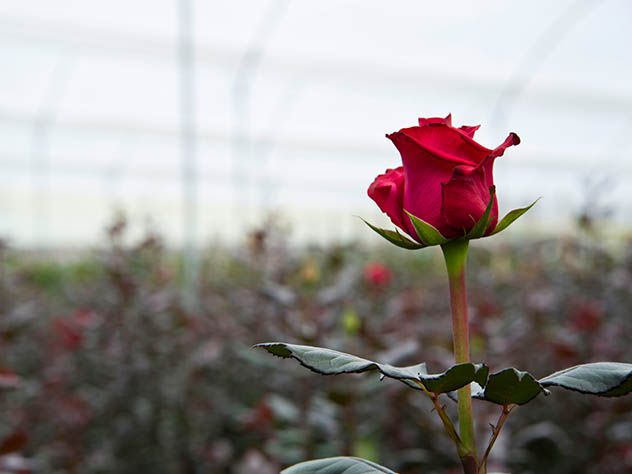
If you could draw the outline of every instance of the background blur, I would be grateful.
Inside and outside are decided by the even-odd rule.
[[[413,391],[373,377],[323,378],[248,348],[258,341],[279,340],[327,346],[404,366],[424,360],[437,370],[451,364],[447,292],[438,251],[411,253],[388,247],[354,215],[382,225],[389,223],[365,194],[374,176],[399,163],[399,155],[383,134],[415,124],[418,116],[453,116],[454,125],[483,125],[476,138],[493,148],[514,130],[523,140],[496,163],[495,174],[501,212],[544,198],[506,234],[475,244],[470,272],[474,357],[497,369],[510,364],[541,376],[575,363],[607,359],[632,361],[632,246],[628,234],[632,220],[632,147],[628,136],[632,123],[632,4],[626,0],[438,2],[311,1],[91,0],[56,2],[25,0],[0,2],[0,411],[0,472],[45,473],[165,473],[270,474],[307,457],[353,454],[376,460],[404,474],[454,472],[453,453],[428,405]],[[499,440],[494,467],[517,473],[632,473],[632,401],[600,400],[559,393],[516,411]],[[481,435],[496,416],[494,407],[478,404]]]
[[[629,181],[632,170],[628,132],[632,124],[632,66],[629,53],[632,7],[627,0],[438,2],[401,1],[388,6],[376,1],[315,2],[303,1],[67,1],[63,3],[25,0],[0,3],[0,56],[4,67],[0,79],[0,125],[2,169],[0,231],[21,246],[83,245],[96,242],[114,207],[123,208],[136,220],[151,217],[170,243],[229,238],[260,222],[263,212],[281,211],[291,223],[297,239],[323,241],[367,235],[354,215],[376,217],[379,213],[364,192],[375,175],[398,162],[398,154],[383,134],[415,123],[418,116],[444,116],[451,112],[456,124],[482,124],[479,141],[493,148],[511,131],[517,131],[524,142],[496,166],[502,207],[508,209],[542,196],[547,200],[528,217],[544,228],[567,226],[569,211],[581,206],[588,188],[603,188],[608,177],[607,197],[616,202],[615,223],[629,223],[632,208]]]

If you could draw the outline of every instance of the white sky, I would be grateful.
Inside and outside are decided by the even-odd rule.
[[[563,223],[579,208],[586,195],[585,177],[612,179],[603,197],[615,206],[617,222],[629,224],[632,207],[632,148],[627,137],[632,126],[632,3],[626,0],[578,1],[367,1],[247,0],[218,2],[194,1],[198,196],[198,241],[235,236],[271,210],[283,211],[299,239],[325,240],[334,236],[368,235],[354,214],[386,223],[365,192],[374,175],[398,164],[398,154],[383,134],[415,123],[417,117],[453,114],[455,124],[482,124],[478,140],[493,148],[512,130],[524,141],[496,163],[496,180],[502,210],[544,198],[529,218],[532,222]],[[125,208],[136,221],[150,217],[174,244],[183,239],[178,51],[178,2],[152,0],[0,1],[0,161],[0,234],[19,244],[85,244],[97,241],[115,206]],[[261,50],[255,66],[238,69],[248,48],[252,53]],[[502,102],[498,101],[513,83],[520,93]]]

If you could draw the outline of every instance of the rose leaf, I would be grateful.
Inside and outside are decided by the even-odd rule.
[[[281,474],[396,474],[395,472],[370,461],[354,457],[333,457],[299,463],[282,471]]]
[[[625,395],[632,392],[632,364],[615,362],[598,362],[575,366],[559,371],[541,379],[540,382],[542,386],[549,387],[553,386],[575,391],[584,394],[588,394],[606,397],[616,397]]]
[[[483,385],[487,382],[488,368],[483,364],[464,363],[456,365],[442,373],[432,374],[427,371],[426,364],[422,363],[406,367],[398,367],[368,360],[349,354],[324,348],[275,342],[258,344],[254,347],[264,349],[274,355],[284,358],[293,358],[306,368],[322,375],[334,375],[352,373],[360,373],[373,370],[379,371],[383,377],[399,380],[412,388],[419,390],[425,389],[436,394],[453,391],[473,382]]]
[[[522,405],[527,403],[533,399],[541,393],[548,395],[548,391],[528,372],[520,371],[514,368],[506,368],[489,376],[486,386],[474,391],[473,397],[503,406],[514,405]]]

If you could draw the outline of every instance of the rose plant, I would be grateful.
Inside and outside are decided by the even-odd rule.
[[[424,363],[406,367],[397,367],[329,349],[277,342],[256,345],[281,358],[294,358],[302,365],[320,374],[331,375],[378,370],[381,376],[399,380],[409,387],[419,391],[430,400],[457,452],[465,474],[486,474],[489,455],[509,415],[518,407],[526,404],[541,394],[549,395],[548,387],[558,387],[584,394],[605,397],[618,397],[632,392],[632,364],[620,362],[598,362],[569,367],[541,378],[512,367],[491,372],[487,364],[471,362],[470,358],[466,282],[466,264],[469,241],[499,233],[507,228],[536,203],[511,211],[499,221],[497,199],[493,176],[494,161],[510,147],[521,143],[516,133],[510,133],[503,143],[494,149],[484,147],[473,139],[478,126],[453,127],[450,114],[444,118],[420,118],[418,126],[405,128],[388,136],[400,152],[403,166],[389,170],[375,179],[368,189],[368,195],[401,231],[380,228],[368,223],[369,227],[393,244],[411,250],[440,245],[445,259],[449,284],[452,315],[452,334],[455,364],[442,372],[431,374]],[[367,460],[351,457],[335,457],[301,463],[283,470],[283,474],[373,474],[394,472]],[[485,449],[479,453],[475,437],[472,399],[499,405],[499,416]],[[456,427],[443,401],[444,397],[456,401],[458,421]]]

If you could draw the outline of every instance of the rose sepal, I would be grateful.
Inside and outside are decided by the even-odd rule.
[[[396,230],[383,229],[373,225],[365,220],[361,218],[365,224],[371,228],[375,232],[382,237],[391,243],[401,248],[409,250],[415,250],[420,249],[426,246],[410,239],[406,237]]]
[[[404,210],[412,224],[417,234],[419,240],[426,246],[442,245],[450,241],[440,233],[440,231],[430,224],[408,212],[409,211]]]
[[[532,208],[541,198],[536,199],[533,203],[525,207],[511,210],[502,218],[491,232],[487,233],[492,218],[491,213],[493,207],[495,192],[495,185],[490,188],[490,199],[482,216],[475,224],[464,236],[451,239],[446,238],[435,227],[410,213],[405,211],[416,232],[420,242],[412,240],[405,236],[397,230],[391,230],[377,227],[361,218],[365,224],[382,237],[398,247],[410,250],[416,250],[432,246],[443,245],[451,241],[462,239],[469,240],[474,240],[495,235],[505,230],[519,218]]]
[[[495,235],[505,230],[519,218],[532,208],[541,198],[538,198],[528,206],[521,208],[514,209],[508,212],[498,223],[493,231],[490,235]]]
[[[484,237],[487,230],[491,221],[491,213],[493,206],[496,189],[494,185],[489,188],[490,198],[485,210],[482,216],[474,226],[465,236],[466,239],[470,240],[479,238]]]

